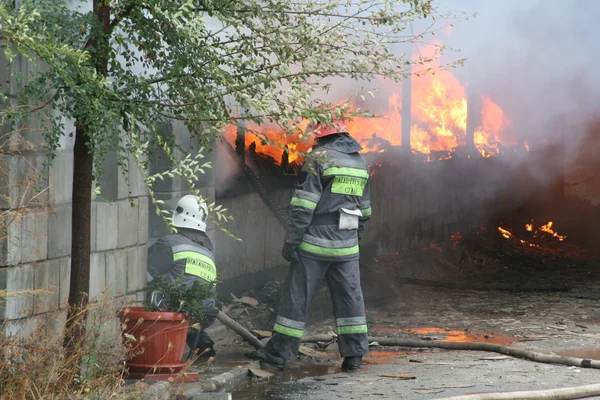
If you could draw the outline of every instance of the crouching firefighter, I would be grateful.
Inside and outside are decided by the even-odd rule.
[[[337,326],[339,350],[344,359],[342,366],[343,370],[358,370],[362,363],[362,357],[368,354],[367,328],[363,296],[360,282],[359,259],[359,243],[364,232],[365,224],[371,215],[368,167],[364,158],[357,152],[363,149],[349,134],[344,124],[339,122],[328,125],[318,124],[309,128],[317,139],[313,157],[304,161],[291,202],[291,218],[286,232],[282,255],[291,265],[283,290],[272,338],[263,349],[247,352],[245,356],[280,369],[284,367],[286,360],[296,359],[307,319],[307,312],[311,301],[323,279],[327,280],[333,303]]]
[[[153,281],[152,275],[160,274],[169,281],[181,280],[188,285],[192,285],[197,281],[204,283],[213,283],[216,279],[216,270],[212,248],[212,244],[205,232],[208,215],[208,207],[203,200],[192,195],[186,195],[180,199],[174,212],[172,222],[179,232],[162,237],[148,249],[148,280]],[[214,343],[205,331],[214,321],[218,313],[216,306],[216,289],[213,285],[213,296],[205,300],[203,304],[203,319],[200,323],[200,329],[189,329],[187,343],[190,349],[188,360],[194,352],[202,356],[215,356],[215,351],[213,347]],[[160,308],[165,300],[162,294],[154,292],[151,301]]]

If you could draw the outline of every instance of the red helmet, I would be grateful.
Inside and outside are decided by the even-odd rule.
[[[320,138],[331,135],[341,133],[348,133],[348,130],[344,122],[340,121],[334,121],[330,124],[323,124],[319,123],[315,124],[310,124],[307,128],[306,133],[308,134],[312,133],[316,138]]]

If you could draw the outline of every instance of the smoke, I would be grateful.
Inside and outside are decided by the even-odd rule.
[[[452,29],[446,29],[429,38],[461,52],[446,51],[441,60],[441,65],[447,65],[460,58],[467,58],[465,66],[451,69],[451,73],[475,95],[470,100],[478,100],[478,95],[483,95],[497,103],[511,122],[505,133],[507,137],[516,137],[520,143],[527,143],[535,155],[522,152],[520,158],[510,160],[523,163],[540,181],[549,182],[564,173],[564,165],[575,161],[589,142],[589,135],[600,114],[600,77],[596,70],[600,57],[595,45],[600,35],[600,27],[593,18],[600,13],[600,2],[596,0],[494,0],[437,0],[435,4],[441,12],[464,11],[466,16],[477,15],[456,23]],[[366,102],[365,107],[377,113],[385,108],[391,84],[378,83],[377,97]],[[336,79],[338,88],[329,93],[330,100],[336,101],[350,94],[353,86]],[[555,157],[560,154],[560,162],[536,162],[537,157]],[[420,44],[412,51],[417,55],[425,48],[426,44]],[[413,27],[416,32],[430,23],[416,23]],[[417,78],[413,78],[413,89]],[[554,148],[561,148],[558,154]]]
[[[478,13],[476,17],[457,24],[444,43],[463,49],[461,55],[468,58],[466,68],[457,70],[454,74],[462,81],[467,82],[475,91],[489,96],[501,106],[512,122],[512,128],[520,138],[534,145],[547,145],[564,144],[566,161],[572,160],[579,152],[591,125],[600,108],[600,78],[596,70],[600,56],[595,50],[600,28],[593,17],[600,12],[600,2],[593,0],[530,0],[526,1],[514,0],[490,1],[466,0],[439,0],[438,5],[443,8],[464,10],[468,13]]]

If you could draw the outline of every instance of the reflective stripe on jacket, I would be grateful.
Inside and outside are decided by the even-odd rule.
[[[327,260],[349,260],[359,257],[359,238],[363,235],[365,222],[371,217],[369,171],[365,159],[357,152],[363,148],[353,138],[344,133],[320,139],[319,145],[302,166],[297,185],[290,203],[291,207],[291,217],[286,233],[285,242],[297,245],[299,252],[308,257]],[[340,231],[337,225],[310,224],[315,216],[338,213],[341,208],[361,210],[363,216],[360,220],[358,230]]]
[[[217,277],[216,268],[213,254],[211,250],[204,246],[195,242],[182,234],[178,233],[161,237],[156,243],[149,248],[148,255],[148,273],[152,276],[158,273],[164,275],[170,282],[181,278],[187,284],[191,284],[197,280],[209,282],[214,282]]]

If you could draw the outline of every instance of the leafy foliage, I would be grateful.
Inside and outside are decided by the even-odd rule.
[[[10,61],[17,55],[49,65],[38,77],[26,77],[25,89],[19,96],[19,104],[39,104],[40,110],[57,110],[52,114],[53,124],[44,134],[50,150],[55,150],[64,131],[65,117],[84,127],[90,139],[88,145],[95,158],[95,175],[102,174],[102,160],[108,152],[117,149],[121,166],[127,170],[126,155],[135,151],[139,142],[158,144],[145,147],[148,153],[164,146],[177,148],[174,138],[155,129],[159,122],[173,119],[185,121],[189,129],[207,145],[220,135],[224,126],[239,120],[250,120],[260,124],[271,121],[290,131],[296,130],[300,121],[329,120],[334,116],[351,114],[346,104],[322,106],[321,98],[332,86],[331,77],[337,76],[365,82],[381,77],[397,80],[410,71],[411,60],[405,60],[396,45],[423,39],[424,33],[413,35],[408,29],[415,20],[436,17],[442,19],[450,15],[438,15],[430,0],[332,0],[317,2],[307,0],[233,1],[110,0],[99,2],[52,0],[26,0],[19,2],[0,0],[0,34],[6,43],[6,55]]]
[[[203,318],[203,302],[214,295],[214,283],[204,283],[196,280],[192,285],[187,285],[180,280],[170,281],[160,274],[155,274],[157,275],[150,285],[146,287],[146,299],[144,304],[147,310],[154,311],[183,312],[186,315],[191,324],[200,322]],[[160,308],[152,302],[152,294],[157,292],[163,295],[166,308]]]

